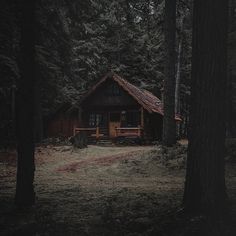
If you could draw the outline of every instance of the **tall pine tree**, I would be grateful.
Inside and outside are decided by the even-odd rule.
[[[184,200],[185,208],[193,212],[198,211],[204,211],[210,213],[219,213],[224,207],[226,196],[224,173],[225,137],[226,109],[226,93],[225,95],[227,80],[227,19],[228,5],[227,0],[197,0],[194,2],[193,31],[192,74],[191,97],[189,143]]]
[[[35,203],[35,195],[33,181],[34,183],[34,171],[35,171],[34,154],[34,85],[35,52],[35,39],[34,35],[35,29],[35,4],[34,0],[19,1],[19,8],[21,16],[20,28],[21,30],[20,51],[19,69],[20,67],[20,76],[17,95],[17,116],[16,120],[17,124],[17,164],[17,177],[15,201],[18,206],[29,206]]]
[[[163,130],[163,145],[170,146],[176,143],[176,134],[175,111],[175,60],[176,62],[175,55],[175,38],[176,30],[176,0],[166,0],[165,3],[165,53],[166,51],[165,58],[165,67],[164,72],[165,76],[164,81],[164,107]]]

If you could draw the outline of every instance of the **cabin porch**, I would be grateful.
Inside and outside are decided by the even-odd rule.
[[[89,139],[98,142],[99,140],[108,139],[114,142],[118,140],[127,138],[140,139],[140,141],[143,137],[144,117],[144,112],[142,107],[138,109],[125,109],[127,110],[122,109],[102,110],[97,109],[84,111],[82,117],[83,123],[83,127],[74,127],[74,135],[79,132],[83,131],[87,133]]]

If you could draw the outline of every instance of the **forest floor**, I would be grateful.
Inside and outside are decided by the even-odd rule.
[[[215,227],[204,216],[192,217],[186,217],[181,210],[185,172],[186,148],[185,142],[169,149],[158,146],[143,146],[115,147],[90,146],[86,149],[76,150],[69,146],[41,146],[36,148],[36,162],[35,187],[37,198],[36,204],[33,208],[23,209],[16,208],[13,203],[15,187],[16,163],[16,152],[0,152],[0,235],[62,235],[121,236],[156,235],[160,236],[201,235],[223,236],[236,235],[236,158],[231,156],[227,158],[226,173],[227,189],[230,201],[231,212]]]

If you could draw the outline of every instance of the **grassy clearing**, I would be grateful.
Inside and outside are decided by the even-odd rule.
[[[0,235],[18,235],[22,232],[26,235],[147,235],[199,235],[203,219],[189,219],[181,217],[181,203],[182,199],[185,173],[186,146],[179,145],[169,150],[159,146],[107,147],[91,146],[82,150],[75,150],[69,146],[58,146],[38,147],[36,153],[36,162],[35,187],[37,195],[37,205],[31,209],[16,209],[13,204],[16,165],[14,152],[2,154],[0,161],[0,179],[1,193],[0,197],[2,213],[0,217]],[[228,165],[227,177],[228,191],[231,198],[236,199],[235,182],[236,184],[235,165]],[[233,209],[236,206],[232,204]]]

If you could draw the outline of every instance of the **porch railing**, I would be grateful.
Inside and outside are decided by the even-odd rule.
[[[116,137],[132,137],[134,136],[141,137],[143,133],[143,128],[141,127],[124,127],[120,128],[115,128],[115,133]],[[83,131],[87,132],[91,137],[95,137],[97,141],[100,137],[104,136],[104,134],[100,133],[100,131],[99,127],[94,127],[96,128],[74,128],[73,134],[75,135],[77,133]]]
[[[140,137],[142,136],[143,128],[141,127],[124,127],[122,128],[116,128],[116,137],[129,137],[136,136]]]
[[[94,128],[74,128],[73,134],[75,135],[75,134],[80,132],[83,131],[90,133],[90,136],[94,137],[98,140],[101,136],[104,136],[104,134],[101,134],[99,128],[100,127],[96,127]]]

